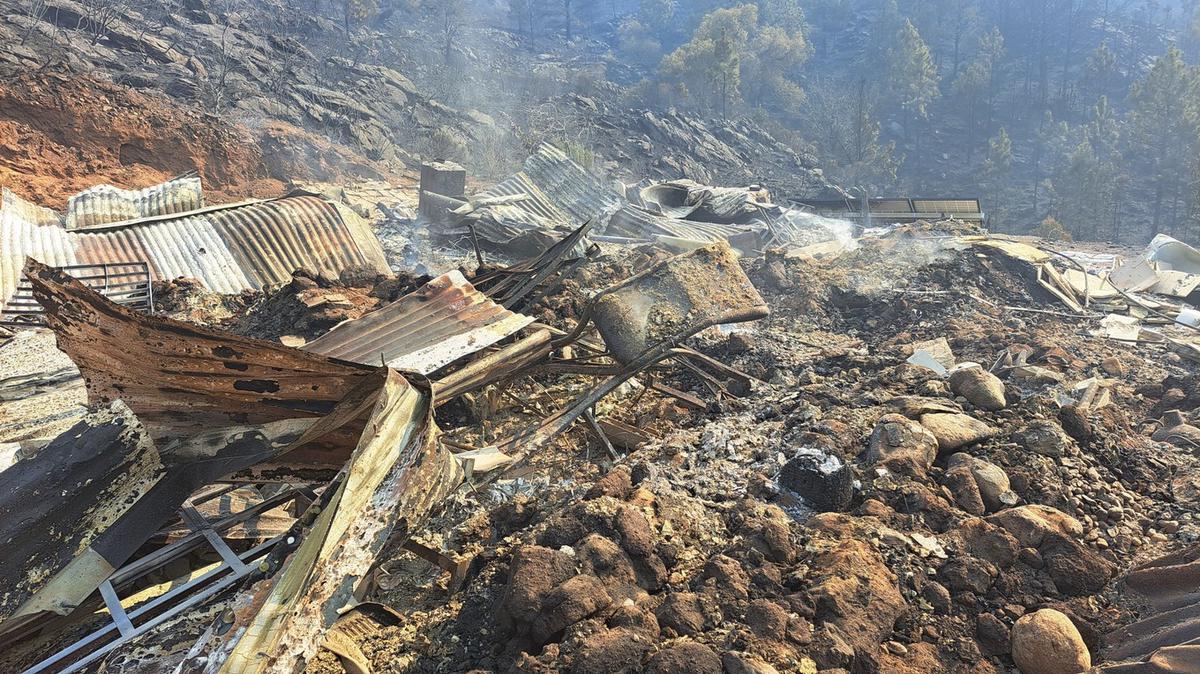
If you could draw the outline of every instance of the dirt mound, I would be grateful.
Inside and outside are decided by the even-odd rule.
[[[249,197],[273,197],[285,192],[290,182],[358,177],[379,178],[384,173],[366,160],[292,125],[275,121],[254,130],[228,122],[172,100],[96,79],[57,73],[34,76],[21,76],[0,85],[0,183],[23,197],[48,207],[62,208],[70,195],[101,182],[128,188],[144,187],[193,170],[202,176],[209,200],[215,203]]]
[[[0,86],[0,182],[24,197],[49,206],[61,207],[70,195],[102,181],[126,187],[146,186],[189,171],[198,171],[209,189],[232,196],[275,195],[283,189],[281,182],[270,180],[263,160],[249,131],[228,125],[160,98],[148,96],[118,85],[90,79],[60,75],[25,76]]]

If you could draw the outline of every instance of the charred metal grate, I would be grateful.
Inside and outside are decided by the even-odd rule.
[[[149,265],[145,262],[117,262],[56,267],[115,303],[150,313],[154,308],[153,295]],[[43,318],[44,309],[34,298],[31,284],[23,278],[12,297],[0,309],[0,325],[15,327],[44,326],[45,322]]]

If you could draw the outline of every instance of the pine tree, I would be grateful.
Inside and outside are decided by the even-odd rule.
[[[986,111],[985,130],[990,124],[991,111],[995,88],[995,69],[1004,51],[1003,38],[998,29],[994,29],[980,38],[979,48],[973,58],[962,71],[953,84],[953,93],[958,100],[958,107],[964,111],[967,136],[967,162],[972,161],[975,145],[974,138],[980,124],[981,112]]]
[[[1200,134],[1200,80],[1195,69],[1184,62],[1179,48],[1171,47],[1166,54],[1158,58],[1143,78],[1131,87],[1128,103],[1130,107],[1127,155],[1137,164],[1139,177],[1134,182],[1152,195],[1152,232],[1173,231],[1181,223],[1184,178],[1191,175]]]
[[[989,153],[983,164],[982,171],[982,181],[989,194],[989,203],[986,207],[990,212],[993,226],[1007,226],[1007,217],[1010,207],[1004,200],[1004,192],[1010,177],[1013,161],[1013,149],[1011,140],[1005,128],[1001,128],[998,134],[989,141]]]
[[[899,96],[901,108],[915,118],[924,119],[928,117],[928,105],[939,96],[938,83],[938,76],[930,50],[911,21],[906,19],[895,39],[889,58],[891,66],[889,75],[890,85]]]

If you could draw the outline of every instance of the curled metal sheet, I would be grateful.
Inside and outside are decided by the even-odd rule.
[[[56,334],[58,348],[70,356],[85,378],[90,404],[123,400],[136,414],[156,441],[190,436],[207,429],[235,424],[258,424],[287,419],[325,415],[374,369],[296,350],[274,343],[241,337],[177,321],[153,317],[116,305],[56,270],[31,260],[27,272],[37,300],[45,307],[47,324]],[[342,465],[358,429],[351,437],[314,448],[309,460],[327,465]]]
[[[6,302],[15,291],[26,256],[52,266],[148,261],[155,279],[162,280],[184,276],[196,278],[214,292],[233,293],[288,281],[293,271],[301,268],[335,277],[346,268],[365,266],[384,274],[390,271],[378,239],[360,217],[316,195],[297,193],[276,199],[220,206],[73,231],[63,228],[53,213],[21,201],[6,192],[0,208],[0,302]]]
[[[532,323],[533,318],[504,309],[475,288],[456,270],[434,279],[414,292],[382,308],[356,319],[342,323],[328,333],[306,345],[304,350],[331,357],[370,365],[383,363],[393,368],[427,375],[456,360],[500,341]]]
[[[615,191],[609,188],[560,150],[547,143],[542,143],[525,162],[522,171],[480,194],[480,198],[525,195],[529,198],[513,202],[513,206],[550,220],[556,220],[566,225],[577,226],[583,222],[611,212],[620,206],[621,200]]]
[[[68,229],[85,228],[147,217],[182,213],[202,208],[204,204],[201,180],[198,176],[185,176],[139,190],[127,190],[106,184],[96,185],[69,198],[65,221]]]
[[[411,383],[394,371],[389,371],[364,432],[334,495],[300,545],[265,587],[252,587],[235,600],[234,629],[224,630],[224,637],[202,645],[208,657],[203,671],[213,674],[291,674],[302,671],[344,609],[361,599],[363,582],[386,542],[405,539],[421,526],[434,506],[462,481],[460,464],[436,442],[437,430],[432,417],[432,395],[425,383]]]
[[[465,216],[474,223],[476,235],[486,242],[505,248],[519,247],[522,253],[536,253],[549,247],[556,237],[554,230],[573,229],[586,222],[601,222],[620,207],[622,200],[620,196],[560,150],[547,143],[542,143],[526,161],[522,171],[471,198],[473,209]]]

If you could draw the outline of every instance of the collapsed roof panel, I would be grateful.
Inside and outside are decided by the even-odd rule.
[[[302,670],[305,662],[315,654],[325,634],[346,608],[360,600],[361,586],[381,550],[393,535],[406,539],[423,524],[431,509],[462,481],[460,464],[435,441],[438,432],[432,417],[432,399],[428,388],[418,388],[390,370],[362,436],[336,492],[300,546],[271,581],[269,589],[251,588],[233,605],[241,607],[234,621],[238,628],[225,632],[223,642],[208,644],[207,672],[289,674]]]
[[[0,473],[0,543],[8,560],[23,562],[0,565],[0,621],[6,630],[45,611],[65,615],[79,605],[123,560],[109,560],[95,548],[107,526],[120,518],[162,478],[164,470],[158,451],[126,406],[115,402],[111,407],[97,411],[54,440],[44,451]],[[71,496],[65,499],[47,497],[60,494]]]
[[[619,195],[560,150],[547,143],[539,145],[523,166],[522,171],[473,197],[467,207],[456,212],[474,224],[475,232],[481,239],[499,246],[509,246],[516,239],[523,251],[541,252],[553,243],[551,232],[556,229],[572,229],[587,221],[600,222],[621,206],[622,201]]]
[[[334,276],[348,267],[366,266],[383,273],[389,271],[383,251],[373,232],[359,217],[320,197],[299,193],[276,199],[205,208],[183,214],[152,217],[130,222],[75,231],[66,230],[43,210],[5,195],[0,212],[0,301],[7,301],[16,288],[26,256],[53,266],[147,261],[156,280],[193,276],[214,292],[233,293],[288,281],[293,271],[303,268]]]
[[[428,374],[464,356],[496,343],[532,323],[532,318],[506,310],[478,291],[456,270],[434,279],[416,291],[380,309],[340,325],[304,347],[307,351],[354,362],[379,365],[381,361],[392,368]]]
[[[530,198],[514,202],[519,208],[548,219],[561,221],[564,213],[568,219],[564,224],[575,226],[590,219],[595,219],[618,208],[622,202],[617,194],[560,150],[549,143],[541,143],[524,163],[522,171],[480,194],[481,197],[499,197],[525,194]]]
[[[197,175],[179,177],[169,181],[139,190],[127,190],[106,184],[96,185],[69,198],[65,222],[66,227],[73,230],[147,217],[184,213],[202,208],[204,204],[201,180]]]
[[[634,238],[650,238],[665,236],[704,242],[710,242],[735,237],[749,231],[749,227],[738,225],[696,221],[659,215],[635,206],[626,205],[614,213],[605,232],[608,236],[624,236]]]
[[[59,348],[70,356],[84,376],[91,404],[121,399],[133,410],[155,440],[192,435],[203,430],[232,423],[253,424],[324,414],[373,372],[372,368],[307,353],[269,342],[240,337],[173,320],[152,317],[115,305],[71,278],[31,260],[28,273],[36,298],[46,309],[47,324],[56,332]],[[339,457],[326,457],[338,466],[345,457],[344,443]]]

